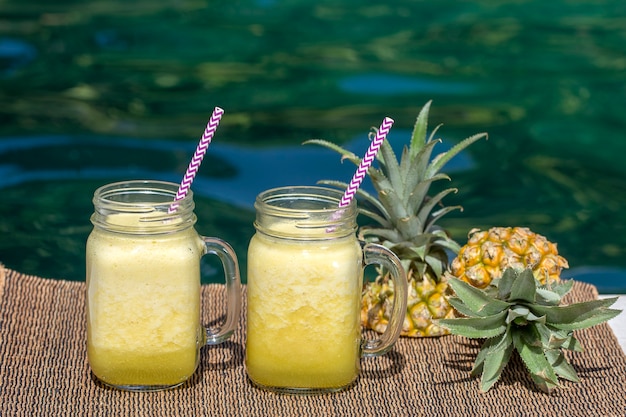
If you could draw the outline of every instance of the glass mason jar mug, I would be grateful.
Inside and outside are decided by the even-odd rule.
[[[200,347],[206,344],[218,344],[229,338],[237,326],[241,305],[241,287],[237,258],[230,245],[217,238],[199,236],[194,228],[196,218],[192,193],[177,202],[177,209],[170,214],[168,210],[176,195],[178,184],[154,181],[129,181],[106,185],[96,190],[93,198],[94,212],[90,219],[94,226],[87,242],[86,255],[87,307],[87,342],[88,360],[93,374],[106,385],[126,390],[143,391],[166,389],[183,384],[195,371],[198,365]],[[201,302],[200,259],[206,254],[216,254],[223,265],[226,283],[227,317],[219,329],[206,329],[201,326]]]
[[[355,236],[357,210],[355,202],[344,208],[338,208],[342,193],[338,190],[321,187],[283,187],[262,192],[256,199],[256,233],[251,239],[248,251],[246,359],[246,369],[249,377],[256,386],[275,391],[293,393],[318,393],[343,390],[353,384],[360,372],[360,358],[364,356],[378,356],[388,351],[399,337],[406,309],[406,276],[398,258],[383,246],[359,241]],[[391,320],[385,333],[378,338],[362,340],[360,322],[361,297],[364,265],[379,264],[389,271],[396,289]]]

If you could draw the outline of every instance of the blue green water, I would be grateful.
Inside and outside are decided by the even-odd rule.
[[[554,241],[571,266],[563,275],[595,283],[602,292],[626,292],[626,163],[626,1],[436,1],[268,0],[223,2],[191,0],[126,1],[4,0],[0,8],[0,262],[22,272],[59,279],[84,280],[84,244],[91,227],[89,220],[93,190],[104,183],[125,179],[148,178],[179,182],[213,108],[220,105],[226,112],[194,184],[200,233],[222,237],[237,249],[245,279],[246,246],[253,233],[253,197],[264,189],[279,185],[312,184],[321,179],[349,180],[354,168],[326,149],[300,145],[307,138],[325,138],[341,144],[362,155],[368,147],[367,132],[387,115],[396,121],[388,139],[397,150],[406,143],[420,107],[432,98],[431,127],[441,123],[442,150],[477,132],[489,132],[489,140],[476,143],[446,167],[458,192],[444,201],[449,205],[461,204],[465,209],[447,216],[440,222],[461,244],[472,227],[524,225]],[[219,268],[207,262],[205,282],[219,281]]]

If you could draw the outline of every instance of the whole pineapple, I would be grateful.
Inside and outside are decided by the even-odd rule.
[[[474,229],[469,232],[468,242],[460,250],[457,257],[453,260],[450,266],[450,274],[478,288],[485,288],[489,286],[493,279],[499,278],[507,267],[520,269],[531,268],[535,277],[542,285],[560,281],[560,274],[563,268],[568,268],[568,261],[558,254],[556,244],[549,241],[543,236],[535,233],[525,227],[494,227],[486,231]]]
[[[413,130],[409,147],[405,146],[399,162],[388,141],[384,141],[376,157],[380,168],[369,167],[368,174],[377,192],[377,197],[362,190],[356,191],[359,198],[359,212],[373,220],[377,225],[362,226],[359,230],[359,238],[381,244],[393,251],[400,259],[409,279],[408,302],[402,335],[414,337],[435,336],[449,333],[432,320],[453,317],[454,311],[446,299],[450,292],[444,275],[449,263],[447,250],[457,253],[460,247],[436,222],[447,213],[461,207],[444,207],[441,202],[446,195],[458,191],[452,188],[444,190],[432,196],[428,194],[431,184],[437,180],[451,179],[440,171],[445,164],[466,147],[487,135],[483,133],[474,135],[460,142],[446,152],[431,157],[434,147],[442,141],[434,138],[437,128],[427,137],[427,122],[431,102],[429,100],[420,111]],[[375,281],[366,283],[363,291],[361,316],[363,326],[382,333],[386,329],[393,300],[394,289],[386,272],[380,269]],[[358,166],[361,160],[358,156],[328,141],[315,139],[305,142],[324,146],[337,152]],[[334,181],[320,181],[324,184],[346,188],[348,183]]]

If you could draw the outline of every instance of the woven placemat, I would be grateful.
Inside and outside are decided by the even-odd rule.
[[[563,382],[563,386],[550,396],[536,390],[519,360],[515,360],[505,369],[502,380],[488,393],[479,393],[477,380],[468,376],[478,348],[478,342],[455,336],[430,339],[400,339],[393,350],[383,357],[364,359],[362,373],[355,386],[342,393],[313,396],[279,395],[254,388],[247,379],[244,366],[245,316],[241,319],[239,329],[231,340],[219,346],[202,348],[200,368],[188,383],[174,390],[151,393],[129,393],[106,388],[93,379],[86,361],[84,303],[85,284],[25,275],[0,266],[0,416],[201,416],[405,416],[409,415],[448,416],[462,415],[483,416],[626,416],[626,358],[610,328],[605,324],[580,332],[576,335],[586,350],[569,356],[581,379],[579,383]],[[219,320],[223,305],[224,286],[214,284],[203,287],[204,323]],[[577,281],[568,301],[575,302],[597,298],[596,288]]]

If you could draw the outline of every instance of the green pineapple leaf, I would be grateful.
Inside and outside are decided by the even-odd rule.
[[[453,333],[470,338],[490,338],[498,336],[507,331],[506,317],[507,313],[506,310],[490,316],[469,317],[450,319],[442,319],[438,320],[438,324],[447,328]]]
[[[558,385],[558,378],[554,370],[546,358],[544,351],[541,346],[534,346],[526,343],[520,332],[513,332],[513,343],[522,360],[526,366],[534,383],[543,391],[548,393],[554,390]]]
[[[361,162],[361,158],[355,154],[329,141],[321,139],[309,139],[311,140],[304,141],[303,144],[316,144],[325,147],[334,151],[342,155],[342,160],[346,159],[358,166]]]
[[[382,169],[389,180],[391,187],[397,192],[402,200],[404,196],[404,181],[397,158],[388,140],[384,140],[381,145],[377,157],[381,162],[383,164]]]
[[[409,192],[407,208],[411,213],[416,213],[420,207],[426,199],[431,185],[435,181],[444,179],[449,180],[451,179],[446,175],[441,173],[434,176],[429,179],[418,182]]]
[[[431,162],[428,167],[425,177],[428,178],[440,171],[446,163],[463,150],[473,143],[483,138],[487,138],[488,137],[487,133],[479,133],[465,139],[458,143],[449,150],[436,156]]]
[[[395,230],[391,229],[372,227],[368,226],[364,226],[360,228],[359,235],[363,237],[371,236],[375,236],[379,238],[379,240],[384,241],[388,241],[392,242],[400,240],[399,233]]]
[[[540,303],[538,304],[558,305],[563,297],[572,290],[572,288],[574,285],[574,280],[571,279],[567,280],[563,280],[558,283],[553,283],[548,286],[539,286],[537,289],[537,293],[541,299],[536,300]],[[559,298],[559,300],[555,301],[555,295]],[[550,292],[554,294],[554,295],[549,295]]]
[[[439,228],[431,227],[431,235],[435,237],[431,243],[431,246],[436,245],[444,249],[448,249],[450,251],[457,254],[460,250],[460,246],[457,242],[450,238],[446,231]]]
[[[514,348],[510,331],[506,330],[501,336],[488,340],[481,349],[481,353],[485,351],[482,367],[480,386],[481,392],[487,392],[499,379],[503,370],[509,361]]]
[[[572,323],[559,324],[552,323],[553,327],[564,330],[575,330],[587,328],[592,327],[610,320],[618,315],[622,312],[621,310],[611,309],[605,309],[600,311],[589,314],[582,317],[576,321]]]
[[[516,271],[512,268],[506,268],[500,278],[497,278],[492,281],[491,286],[497,288],[498,298],[503,300],[505,299],[509,299],[511,291],[513,284],[517,277]]]
[[[536,281],[530,268],[526,268],[517,275],[517,279],[514,280],[510,288],[510,293],[508,298],[510,301],[514,301],[532,303],[535,301],[536,287]]]
[[[528,308],[522,305],[514,305],[509,309],[509,313],[507,317],[507,323],[518,325],[526,325],[530,322],[534,322],[545,323],[545,316],[537,316],[532,313]]]
[[[422,146],[418,153],[413,157],[411,159],[411,163],[415,165],[414,173],[415,171],[417,177],[421,180],[427,180],[433,175],[429,176],[427,175],[430,164],[432,159],[431,156],[435,146],[438,144],[442,143],[442,139],[436,139],[434,140],[430,140]]]
[[[611,319],[621,313],[621,310],[609,309],[608,307],[615,303],[618,297],[609,298],[578,303],[565,306],[552,306],[534,305],[530,306],[531,311],[537,315],[545,315],[548,323],[554,327],[564,330],[576,330],[591,327]]]
[[[558,329],[552,328],[545,324],[545,322],[540,323],[535,323],[535,329],[541,341],[542,346],[548,350],[560,348],[569,345],[571,341],[572,332],[563,331]]]
[[[470,285],[467,283],[456,278],[451,278],[449,284],[454,291],[458,298],[460,298],[470,310],[474,312],[477,317],[486,317],[506,311],[511,305],[510,303],[490,297],[483,291]],[[452,321],[456,319],[448,319]]]
[[[469,308],[460,298],[456,297],[449,297],[448,300],[449,304],[459,313],[463,316],[472,317],[479,317],[476,312]]]
[[[461,211],[463,210],[462,206],[448,206],[440,209],[436,211],[432,212],[425,226],[425,230],[428,230],[432,231],[436,229],[436,222],[441,218],[450,212],[457,210]],[[460,246],[456,245],[457,249],[453,253],[458,253],[460,249]],[[445,234],[446,240],[450,240],[447,236],[444,231],[440,229],[441,232]]]
[[[415,192],[416,187],[418,187],[423,182],[426,191],[421,193],[422,197],[421,201],[426,194],[430,185],[435,179],[437,177],[449,178],[448,176],[442,173],[438,173],[430,178],[423,177],[430,161],[430,156],[434,147],[440,141],[434,141],[426,144],[420,151],[415,158],[412,158],[409,151],[405,149],[402,156],[401,167],[403,171],[403,175],[407,192]],[[410,201],[415,201],[416,197],[414,195],[410,195]]]
[[[436,276],[440,276],[444,273],[445,263],[445,259],[443,259],[435,252],[431,253],[425,253],[425,255],[422,259],[427,263],[434,272]]]
[[[570,292],[573,287],[574,281],[575,280],[565,280],[563,281],[562,281],[558,284],[553,285],[554,289],[552,290],[554,291],[562,297],[563,297]]]
[[[565,356],[563,352],[559,349],[550,349],[545,352],[546,358],[557,375],[563,378],[573,382],[579,382],[578,376],[574,368],[570,365]]]
[[[559,305],[561,301],[562,296],[555,292],[542,288],[536,288],[536,302],[541,305],[547,305],[545,306],[554,305]]]
[[[584,350],[583,348],[577,339],[573,336],[573,332],[570,331],[565,341],[561,344],[561,348],[576,352],[583,352]],[[557,330],[559,329],[554,329]]]
[[[442,199],[446,196],[451,193],[455,193],[459,190],[452,188],[451,189],[447,189],[440,192],[431,198],[426,200],[419,210],[416,217],[419,219],[420,224],[424,225],[427,224],[430,215],[435,206],[440,203]]]
[[[414,160],[417,154],[426,143],[426,138],[428,122],[429,112],[432,101],[433,100],[429,100],[422,108],[419,113],[416,119],[411,138],[410,143],[410,154],[411,160]]]

